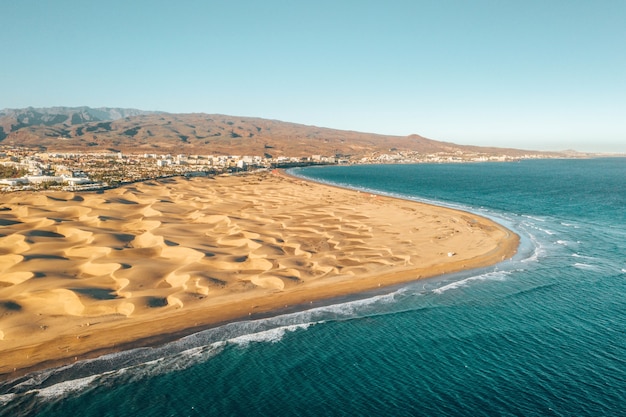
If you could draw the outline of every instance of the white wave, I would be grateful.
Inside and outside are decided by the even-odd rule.
[[[523,222],[519,225],[521,226],[535,230],[539,231],[550,236],[556,235],[557,233],[544,227],[540,227],[536,224],[532,222]],[[541,220],[544,221],[545,223],[545,220]]]
[[[576,229],[580,228],[579,226],[571,223],[561,222],[561,225],[568,227],[572,227]]]
[[[599,270],[600,268],[597,266],[584,263],[574,263],[574,265],[573,266],[579,269],[595,270]]]
[[[626,273],[626,268],[622,268],[621,271],[622,273]]]
[[[41,385],[53,375],[58,372],[66,370],[71,368],[75,365],[70,364],[57,368],[47,369],[43,371],[35,373],[31,375],[25,380],[15,385],[14,387],[21,391],[34,391],[31,387],[37,387]],[[88,360],[84,362],[90,362]]]
[[[287,332],[292,332],[300,329],[304,330],[314,323],[304,323],[295,325],[285,326],[255,333],[239,336],[229,340],[228,342],[236,344],[240,346],[246,346],[254,342],[266,342],[275,343],[281,340]]]
[[[564,240],[558,240],[554,243],[561,245],[566,246],[568,246],[568,242]]]
[[[535,235],[527,231],[526,232],[531,242],[533,248],[534,248],[533,252],[530,256],[526,258],[521,260],[520,262],[525,263],[530,262],[534,262],[538,261],[540,257],[542,257],[545,253],[543,246],[539,241]]]
[[[394,292],[362,299],[320,307],[309,310],[309,312],[315,315],[315,317],[319,317],[317,314],[332,313],[334,319],[342,317],[350,318],[361,313],[369,307],[376,307],[382,305],[394,303],[397,296],[408,291],[407,288],[401,288]]]
[[[112,375],[115,379],[126,374],[128,381],[137,381],[149,377],[153,377],[174,371],[180,371],[195,365],[206,361],[222,352],[226,342],[219,341],[205,346],[200,346],[185,350],[179,353],[166,355],[160,358],[150,361],[118,370]]]
[[[532,254],[527,258],[521,260],[520,262],[524,263],[531,262],[535,262],[539,260],[540,254],[541,256],[543,252],[537,247],[535,247],[535,249]]]
[[[522,215],[522,217],[537,221],[541,222],[545,222],[546,220],[541,218],[528,215]]]
[[[7,394],[4,394],[0,395],[0,406],[3,406],[7,404],[13,400],[18,395],[11,393]]]
[[[379,307],[395,303],[398,297],[406,293],[411,293],[412,290],[407,286],[390,293],[378,295],[366,298],[315,307],[302,311],[274,317],[264,320],[275,326],[283,324],[282,327],[297,326],[309,326],[330,321],[349,319],[366,315],[379,314],[386,310]],[[258,332],[248,332],[245,336]]]
[[[471,283],[475,281],[497,280],[499,281],[504,280],[506,276],[510,275],[513,271],[494,271],[491,272],[471,277],[445,285],[439,288],[433,290],[433,293],[440,294],[444,292],[466,286]]]
[[[71,393],[83,390],[96,379],[99,375],[90,376],[78,379],[66,381],[44,388],[36,390],[35,391],[38,397],[42,397],[46,399],[61,397]]]
[[[217,342],[211,345],[193,348],[171,356],[166,356],[153,360],[111,371],[99,373],[85,377],[68,380],[42,388],[27,389],[19,394],[8,394],[0,396],[0,404],[6,404],[18,397],[33,394],[45,401],[57,400],[85,390],[93,386],[101,386],[109,384],[131,383],[148,377],[152,377],[169,372],[186,369],[193,365],[203,362],[221,351],[226,342]],[[15,387],[23,387],[28,384],[36,386],[36,379],[31,379]]]
[[[573,253],[571,256],[576,258],[585,259],[594,260],[592,259],[597,259],[597,258],[589,256],[581,255],[577,253]]]

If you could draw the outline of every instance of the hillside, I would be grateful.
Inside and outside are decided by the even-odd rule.
[[[415,151],[423,153],[452,152],[498,154],[516,156],[533,152],[510,149],[473,147],[431,140],[417,135],[401,137],[332,129],[258,118],[196,113],[190,114],[174,114],[142,111],[138,110],[105,108],[93,109],[86,107],[74,108],[56,107],[44,109],[7,109],[0,111],[0,145],[36,147],[52,151],[112,151],[154,153],[221,154],[258,155],[268,154],[273,156],[346,155],[359,156],[400,151]]]

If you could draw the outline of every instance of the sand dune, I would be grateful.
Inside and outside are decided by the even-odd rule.
[[[142,183],[98,193],[20,193],[1,196],[0,230],[0,375],[53,360],[66,361],[151,337],[176,332],[186,328],[212,324],[322,298],[351,293],[499,261],[515,252],[518,238],[505,229],[485,219],[457,211],[314,184],[281,175],[259,174],[251,176],[208,179],[172,179]]]

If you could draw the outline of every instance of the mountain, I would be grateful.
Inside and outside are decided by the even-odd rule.
[[[62,133],[64,127],[79,125],[87,122],[117,120],[126,117],[130,117],[152,113],[135,109],[109,108],[105,107],[99,108],[90,108],[85,106],[83,107],[64,107],[36,108],[30,107],[23,109],[6,109],[0,110],[0,140],[6,139],[11,133],[19,131],[22,129],[40,126],[55,127]]]
[[[402,136],[393,136],[332,129],[258,118],[196,113],[188,114],[173,114],[161,112],[149,112],[133,109],[76,107],[8,109],[0,111],[0,145],[36,147],[53,151],[114,151],[148,153],[257,155],[268,154],[274,156],[346,155],[359,156],[404,151],[426,153],[447,152],[502,154],[517,156],[534,152],[497,148],[486,148],[460,145],[428,139],[418,135]]]

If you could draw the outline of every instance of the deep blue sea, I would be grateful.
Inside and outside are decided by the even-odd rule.
[[[509,227],[523,238],[518,256],[490,268],[421,281],[375,294],[261,320],[236,323],[200,333],[162,347],[125,352],[60,369],[43,372],[0,386],[0,416],[226,416],[249,415],[282,416],[626,416],[626,158],[578,160],[540,160],[499,163],[335,166],[293,170],[294,174],[336,184],[455,207],[485,215]]]

